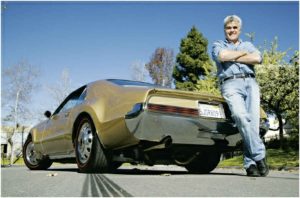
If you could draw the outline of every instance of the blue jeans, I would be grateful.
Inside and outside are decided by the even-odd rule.
[[[262,160],[265,156],[265,147],[259,135],[260,109],[260,97],[259,86],[254,78],[235,78],[237,79],[226,80],[221,86],[221,90],[222,94],[230,108],[233,120],[234,120],[238,128],[243,140],[244,152],[244,168],[246,169],[257,161]]]

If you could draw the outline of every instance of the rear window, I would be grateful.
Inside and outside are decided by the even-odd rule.
[[[135,86],[150,87],[158,87],[158,86],[153,84],[144,82],[136,81],[125,80],[113,79],[107,79],[107,81],[111,82],[120,86]]]

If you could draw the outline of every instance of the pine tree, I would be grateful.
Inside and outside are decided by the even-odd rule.
[[[175,81],[176,89],[187,90],[193,91],[194,90],[198,90],[196,86],[199,80],[203,80],[208,75],[209,75],[213,68],[208,54],[207,49],[208,42],[206,38],[199,32],[195,26],[193,26],[189,33],[188,32],[187,37],[181,40],[180,48],[180,52],[178,54],[176,58],[176,64],[173,71],[173,77]]]

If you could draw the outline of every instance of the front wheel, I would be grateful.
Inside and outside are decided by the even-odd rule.
[[[23,147],[23,157],[25,165],[31,170],[45,170],[49,168],[52,164],[53,162],[48,158],[40,158],[37,154],[34,148],[34,144],[32,140],[31,136],[29,136],[26,141]]]
[[[92,121],[89,117],[85,117],[80,120],[77,130],[76,138],[75,139],[75,143],[76,159],[78,167],[81,172],[107,172],[108,170],[108,160],[104,151],[104,149],[101,144],[96,133],[96,131],[94,125]]]
[[[201,152],[200,155],[195,158],[195,159],[185,166],[186,169],[191,173],[206,174],[210,172],[216,168],[220,160],[221,154],[220,152],[216,151],[204,151],[206,152]]]

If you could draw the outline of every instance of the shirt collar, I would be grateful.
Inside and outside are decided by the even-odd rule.
[[[232,44],[231,42],[230,42],[226,39],[225,38],[225,43]],[[239,44],[242,43],[242,39],[239,38],[238,42],[239,40]]]

